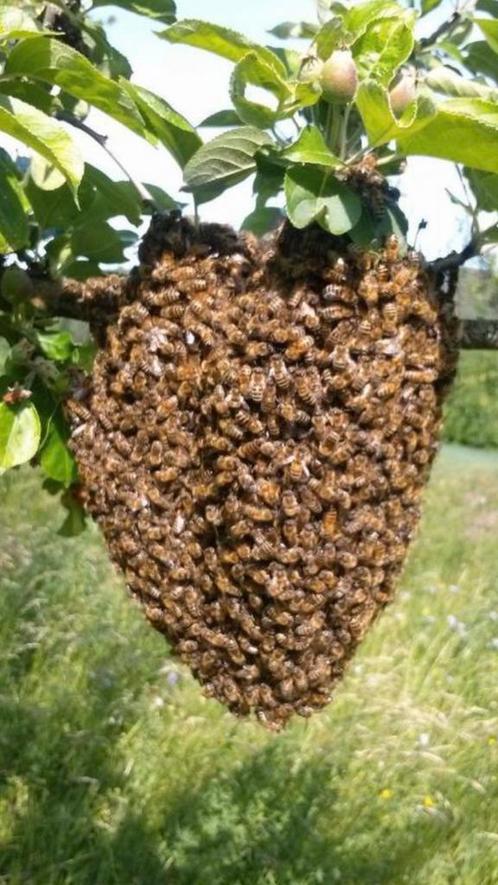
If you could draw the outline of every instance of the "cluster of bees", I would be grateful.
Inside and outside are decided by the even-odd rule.
[[[112,555],[155,628],[164,633],[210,695],[241,716],[254,712],[267,727],[280,729],[294,712],[305,717],[326,704],[350,657],[379,611],[389,602],[419,516],[418,500],[436,450],[442,400],[455,371],[457,348],[450,307],[440,306],[417,256],[400,257],[395,238],[379,254],[348,248],[316,228],[300,233],[287,226],[268,241],[241,239],[214,226],[197,228],[174,218],[158,237],[156,227],[142,249],[140,268],[132,274],[133,297],[107,332],[107,343],[97,358],[90,386],[77,392],[67,406],[72,420],[72,447],[78,459],[86,505],[101,526]]]

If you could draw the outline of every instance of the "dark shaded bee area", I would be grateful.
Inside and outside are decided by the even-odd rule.
[[[456,364],[455,325],[448,308],[440,307],[425,273],[415,258],[400,258],[394,239],[377,255],[349,248],[317,229],[302,233],[285,227],[273,240],[259,243],[217,226],[201,226],[197,232],[184,220],[157,221],[141,248],[141,265],[129,282],[131,303],[123,307],[95,364],[90,390],[67,404],[73,425],[72,446],[78,460],[86,504],[102,528],[111,553],[152,624],[165,635],[207,691],[239,715],[255,712],[263,723],[278,730],[294,712],[306,716],[326,705],[352,654],[379,611],[389,602],[419,516],[418,501],[437,447],[442,402]]]

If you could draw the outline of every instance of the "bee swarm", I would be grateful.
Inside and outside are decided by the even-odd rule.
[[[185,219],[157,219],[141,247],[141,266],[129,280],[133,296],[108,331],[106,346],[97,357],[90,388],[68,403],[86,506],[100,524],[113,557],[152,624],[165,635],[210,695],[241,715],[254,711],[265,725],[278,730],[294,712],[306,716],[326,704],[349,659],[376,615],[389,602],[419,516],[418,500],[437,447],[442,402],[456,365],[455,325],[450,308],[439,303],[428,278],[415,256],[400,258],[393,238],[379,254],[359,251],[317,229],[299,233],[287,226],[270,240],[260,242],[211,224],[195,230]]]

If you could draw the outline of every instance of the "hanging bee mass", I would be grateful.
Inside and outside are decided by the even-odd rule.
[[[141,246],[141,264],[129,279],[127,302],[110,328],[85,397],[68,402],[85,503],[101,527],[112,556],[152,624],[163,633],[210,695],[241,716],[254,712],[265,725],[278,731],[295,712],[305,717],[326,705],[352,654],[375,617],[390,600],[419,517],[418,501],[437,447],[442,402],[454,374],[457,356],[455,321],[447,303],[441,306],[429,276],[414,257],[400,257],[394,238],[369,258],[315,227],[299,232],[286,225],[270,239],[260,241],[212,224],[196,227],[176,217],[156,220]]]

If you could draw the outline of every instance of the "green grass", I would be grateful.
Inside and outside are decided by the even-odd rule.
[[[498,447],[498,352],[481,352],[471,351],[462,353],[456,383],[446,407],[445,438],[449,441],[480,447]]]
[[[74,883],[78,885],[307,885],[315,884],[491,885],[498,882],[498,455],[447,447],[437,464],[428,494],[424,521],[394,606],[383,616],[358,654],[334,702],[323,714],[295,722],[282,736],[268,734],[254,723],[238,722],[213,701],[203,700],[195,682],[168,654],[163,641],[144,622],[109,565],[95,529],[78,540],[64,540],[54,536],[63,516],[53,500],[41,493],[37,476],[28,472],[2,478],[0,528],[0,882],[10,885]]]

